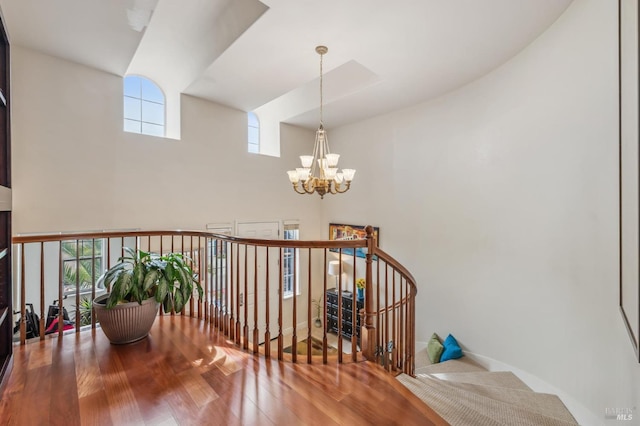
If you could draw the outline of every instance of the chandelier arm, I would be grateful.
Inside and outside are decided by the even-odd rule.
[[[313,194],[315,191],[316,186],[313,178],[304,183],[303,183],[302,187],[305,192],[303,193],[308,194]]]
[[[337,184],[335,189],[336,193],[344,193],[348,191],[350,187],[350,182],[346,182],[345,187],[346,188],[342,189],[342,184],[338,185]]]
[[[303,195],[308,193],[309,192],[301,191],[299,190],[298,183],[292,183],[293,187],[296,193],[301,194]],[[304,190],[304,183],[302,186]]]

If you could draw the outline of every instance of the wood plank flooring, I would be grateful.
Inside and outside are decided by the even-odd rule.
[[[392,377],[374,364],[365,362],[338,365],[335,361],[323,366],[320,361],[309,364],[294,364],[257,357],[235,346],[215,329],[194,318],[164,316],[157,319],[148,338],[131,345],[112,346],[99,329],[33,343],[15,349],[13,370],[0,401],[0,424],[7,425],[340,425],[444,425],[448,424]]]

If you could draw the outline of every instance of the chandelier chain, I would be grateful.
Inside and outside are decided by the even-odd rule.
[[[323,125],[323,58],[324,54],[321,53],[320,56],[320,124]]]

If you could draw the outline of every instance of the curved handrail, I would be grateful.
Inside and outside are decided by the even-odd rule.
[[[249,245],[276,247],[307,248],[366,248],[367,244],[366,240],[280,240],[256,239],[232,236],[205,231],[180,230],[162,231],[145,231],[137,230],[135,231],[111,231],[89,232],[56,233],[36,235],[15,235],[12,239],[13,244],[41,242],[49,242],[71,240],[110,238],[144,237],[153,236],[157,237],[164,236],[213,237],[219,240]]]
[[[411,285],[412,289],[412,296],[415,297],[417,293],[416,281],[412,274],[398,261],[390,255],[381,249],[376,247],[374,251],[374,254],[383,259],[386,263],[390,265],[397,270],[397,272],[406,278]]]
[[[308,339],[310,351],[312,313],[319,303],[310,295],[328,291],[328,251],[338,252],[337,256],[349,256],[342,250],[361,248],[367,249],[366,264],[366,287],[361,329],[355,325],[360,313],[344,304],[355,303],[356,286],[355,281],[356,257],[351,261],[343,261],[346,267],[336,280],[337,305],[331,313],[336,324],[347,323],[353,327],[346,335],[341,327],[331,329],[339,335],[337,357],[322,355],[323,364],[333,359],[343,362],[342,341],[350,341],[352,348],[349,358],[354,361],[365,359],[378,361],[388,369],[413,374],[413,358],[415,350],[415,298],[417,291],[415,278],[400,262],[378,247],[370,228],[366,239],[354,240],[273,240],[238,237],[198,230],[144,230],[137,229],[85,232],[65,232],[36,235],[15,235],[12,239],[13,244],[21,248],[17,261],[19,270],[14,276],[20,276],[19,298],[21,303],[22,321],[20,332],[21,343],[25,342],[25,327],[27,288],[33,289],[37,284],[25,285],[25,272],[31,269],[24,247],[36,243],[42,247],[39,251],[41,328],[44,324],[44,299],[55,290],[55,298],[62,300],[69,284],[65,280],[64,291],[62,273],[57,277],[45,277],[44,259],[50,250],[58,250],[58,256],[48,258],[48,262],[58,262],[61,267],[53,268],[62,271],[62,246],[45,250],[45,243],[79,240],[106,240],[106,263],[119,254],[127,239],[136,238],[135,247],[149,250],[168,249],[185,252],[191,257],[205,286],[204,300],[192,301],[186,314],[203,319],[218,328],[245,349],[268,356],[272,353],[268,321],[277,319],[277,355],[280,360],[289,358],[296,363],[299,356],[283,354],[284,329],[294,323],[291,346]],[[287,249],[297,249],[289,252],[293,259],[305,258],[307,274],[299,270],[301,279],[309,287],[306,300],[299,295],[290,299],[293,309],[290,318],[283,308],[283,253]],[[257,299],[258,279],[266,281],[266,287],[278,288],[278,306],[270,312],[268,302]],[[269,282],[269,250],[257,251],[258,247],[279,248],[278,279]],[[327,347],[327,333],[330,326],[330,310],[326,297],[322,297],[323,348]],[[392,279],[378,277],[374,279],[371,266],[374,256],[391,271]],[[266,316],[265,349],[257,344],[263,332],[257,325],[258,317],[262,321]],[[297,322],[306,316],[307,334],[297,337],[295,329],[303,330]],[[266,271],[258,269],[258,258],[264,254],[266,258]],[[391,341],[395,346],[386,352],[382,349]],[[80,297],[77,282],[75,286],[76,299]],[[47,291],[45,287],[53,284],[57,286]],[[307,355],[308,362],[318,357]],[[90,294],[95,294],[95,281]],[[30,280],[37,281],[31,272]],[[61,312],[59,324],[63,324]],[[76,253],[76,262],[81,262]],[[33,261],[33,270],[38,269]]]

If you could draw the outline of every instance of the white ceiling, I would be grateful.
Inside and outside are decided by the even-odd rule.
[[[156,4],[154,0],[0,0],[0,5],[12,43],[120,75],[132,73],[148,76],[164,87],[247,111],[263,110],[285,122],[310,127],[317,127],[319,114],[319,58],[314,46],[321,44],[328,46],[329,52],[324,58],[324,121],[327,127],[335,127],[427,100],[468,83],[507,61],[544,31],[571,4],[568,0],[262,0],[158,0],[149,25],[143,32],[135,31],[128,26],[127,11],[142,2]]]

